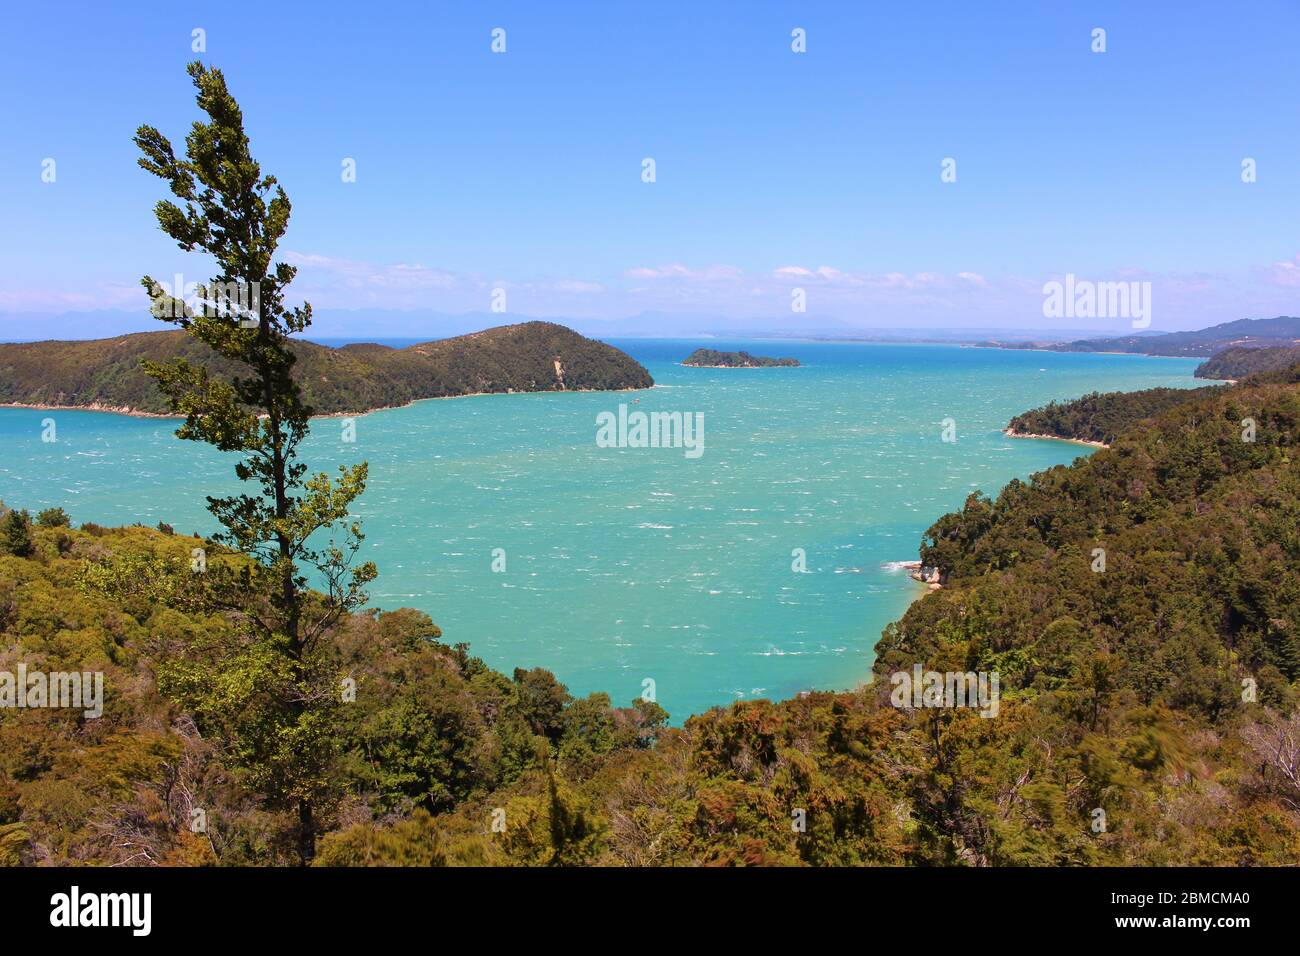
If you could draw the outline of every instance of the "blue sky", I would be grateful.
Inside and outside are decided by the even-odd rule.
[[[661,313],[868,326],[1042,326],[1042,283],[1068,273],[1094,280],[1139,279],[1153,283],[1153,329],[1198,327],[1235,318],[1300,312],[1300,6],[1296,3],[745,3],[314,3],[295,12],[270,3],[12,4],[0,42],[0,211],[0,337],[34,313],[143,308],[140,274],[206,276],[206,266],[159,234],[150,210],[165,188],[135,166],[134,128],[148,121],[179,143],[197,113],[184,63],[196,57],[221,68],[244,110],[256,157],[286,185],[295,211],[282,253],[302,267],[295,291],[323,309],[486,312],[493,288],[506,288],[509,314],[600,319]],[[791,314],[791,288],[806,289],[808,316]],[[491,30],[506,29],[506,54],[491,53]],[[807,53],[791,52],[792,29],[806,29]],[[1106,53],[1090,51],[1093,27],[1106,29]],[[1240,181],[1244,157],[1256,159],[1258,181]],[[957,182],[940,182],[941,162],[956,159]],[[206,54],[191,52],[193,28],[206,30]],[[343,159],[356,159],[357,182],[341,182]],[[657,182],[641,182],[643,158],[655,159]],[[43,159],[56,160],[56,182],[41,182]]]

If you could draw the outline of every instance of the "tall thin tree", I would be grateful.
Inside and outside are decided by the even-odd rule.
[[[138,165],[167,182],[176,201],[160,200],[154,208],[160,228],[184,250],[210,254],[219,273],[185,303],[183,290],[166,291],[148,275],[142,279],[156,316],[179,326],[222,359],[213,366],[238,370],[224,375],[185,359],[144,364],[183,421],[176,435],[245,455],[234,467],[240,481],[256,483],[256,492],[207,498],[209,509],[224,529],[214,539],[252,559],[245,565],[239,595],[227,595],[251,631],[278,659],[279,666],[259,671],[272,686],[251,689],[271,701],[272,729],[262,726],[233,750],[257,772],[271,798],[297,811],[297,853],[304,864],[314,856],[316,796],[325,783],[329,734],[319,711],[329,696],[316,655],[320,639],[341,616],[365,602],[364,588],[378,573],[371,562],[353,566],[362,538],[358,523],[348,519],[349,507],[366,486],[367,463],[341,468],[336,480],[323,472],[310,477],[298,454],[312,414],[293,375],[295,357],[288,338],[311,325],[310,304],[286,308],[283,296],[297,269],[272,259],[289,223],[291,206],[283,188],[252,159],[241,110],[220,72],[195,61],[187,67],[207,122],[195,121],[186,139],[185,156],[177,157],[169,140],[152,126],[140,126],[134,139],[142,154]],[[341,529],[342,544],[332,534]]]

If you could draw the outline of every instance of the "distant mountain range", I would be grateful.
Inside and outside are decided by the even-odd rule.
[[[1000,340],[987,340],[977,343],[982,346],[1008,348],[1032,348],[1070,352],[1112,352],[1167,356],[1209,356],[1228,348],[1300,347],[1300,318],[1281,316],[1269,319],[1240,319],[1200,330],[1163,333],[1144,333],[1112,338],[1088,338],[1065,343],[1053,342],[1011,342]]]
[[[318,414],[356,413],[407,404],[413,400],[480,393],[647,388],[654,382],[646,369],[622,351],[550,322],[526,322],[397,349],[378,344],[356,344],[335,348],[303,340],[290,343],[297,358],[295,373],[308,402]],[[166,361],[181,358],[224,376],[238,370],[184,331],[160,331],[93,340],[0,344],[0,404],[92,408],[140,414],[168,413],[168,405],[154,383],[139,367],[142,360]]]
[[[1130,353],[1177,356],[1208,356],[1228,348],[1290,347],[1300,345],[1300,318],[1242,319],[1195,331],[1158,332],[1149,330],[1109,336],[1083,328],[1026,329],[975,327],[867,327],[827,315],[802,315],[797,318],[759,317],[738,318],[714,315],[643,312],[636,315],[610,318],[518,317],[518,324],[557,324],[598,339],[655,338],[741,342],[754,339],[877,342],[949,343],[1001,348]],[[389,340],[428,341],[469,334],[501,322],[505,315],[487,312],[452,314],[431,311],[315,309],[311,333],[314,339],[339,343]],[[101,339],[157,329],[160,324],[144,310],[105,310],[57,314],[0,312],[0,341],[23,342],[53,338],[64,340]]]
[[[506,322],[551,321],[588,335],[604,338],[698,338],[702,337],[759,338],[773,335],[818,338],[849,338],[861,335],[897,337],[891,330],[862,330],[833,317],[809,314],[796,317],[731,317],[700,313],[643,312],[628,316],[583,319],[569,316],[531,316],[480,311],[454,314],[427,310],[353,309],[314,308],[311,334],[318,339],[344,339],[352,341],[387,339],[431,340],[470,333]],[[68,339],[101,338],[159,329],[161,325],[143,308],[136,310],[104,310],[62,313],[0,312],[0,341],[25,341],[47,338]]]
[[[315,308],[311,333],[314,339],[357,342],[398,339],[424,341],[470,333],[509,321],[519,323],[536,320],[557,323],[599,339],[625,338],[716,339],[735,341],[759,339],[800,339],[834,341],[939,342],[971,344],[987,338],[1007,342],[1065,342],[1105,334],[1105,330],[1083,328],[1019,329],[1000,327],[932,327],[907,324],[894,327],[864,326],[866,319],[850,322],[825,314],[735,317],[704,313],[642,312],[634,315],[604,318],[508,315],[484,311],[456,314],[416,310]],[[159,329],[162,325],[143,308],[135,310],[104,310],[69,312],[59,314],[0,311],[0,342],[107,338]]]

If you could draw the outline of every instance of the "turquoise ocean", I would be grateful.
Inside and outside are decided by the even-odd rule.
[[[380,566],[370,599],[377,608],[415,607],[430,614],[449,643],[463,642],[495,668],[546,666],[579,695],[600,690],[626,705],[650,682],[677,724],[691,713],[739,699],[789,697],[805,689],[851,689],[868,677],[880,631],[924,591],[896,563],[915,559],[922,531],[977,489],[993,495],[1008,482],[1092,452],[1075,443],[1007,438],[1000,430],[1020,410],[1090,392],[1205,384],[1191,378],[1198,360],[918,345],[803,342],[614,340],[651,370],[657,387],[639,392],[499,395],[428,401],[356,418],[354,442],[345,442],[343,419],[316,419],[304,456],[317,471],[363,459],[370,462],[370,484],[357,509],[367,533],[365,555]],[[228,457],[173,437],[175,422],[91,412],[0,409],[0,497],[11,507],[65,507],[76,522],[171,524],[181,533],[214,531],[203,496],[229,492],[236,484]],[[692,459],[680,448],[601,448],[596,443],[596,418],[625,402],[632,411],[703,412],[704,451]],[[802,368],[695,370],[678,363],[698,346],[798,357]],[[46,418],[55,419],[57,442],[41,441]],[[952,419],[957,441],[943,442],[944,419]],[[495,548],[504,551],[505,571],[493,571]],[[806,573],[793,571],[797,548],[805,555]]]

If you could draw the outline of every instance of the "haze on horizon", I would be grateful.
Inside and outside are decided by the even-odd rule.
[[[1150,282],[1152,333],[1299,312],[1300,132],[1292,118],[1300,84],[1292,65],[1300,14],[1289,2],[1134,9],[1119,3],[1070,8],[1016,2],[992,12],[958,3],[886,11],[846,4],[794,12],[785,5],[535,8],[523,3],[436,10],[400,3],[382,27],[345,3],[323,2],[312,15],[260,9],[257,30],[225,5],[145,3],[124,11],[81,2],[15,9],[0,45],[0,98],[9,123],[0,151],[0,204],[10,228],[0,233],[0,340],[78,337],[157,329],[137,280],[142,274],[207,279],[155,226],[156,181],[136,166],[131,134],[146,122],[179,141],[197,114],[184,64],[195,57],[222,69],[243,107],[256,155],[289,192],[295,215],[281,255],[301,270],[289,296],[310,301],[321,316],[314,336],[433,336],[532,318],[553,318],[592,334],[635,335],[745,332],[852,336],[877,330],[1002,329],[1128,334],[1129,321],[1043,318],[1043,283],[1071,274],[1093,281]],[[1093,29],[1105,29],[1106,52],[1094,52]],[[492,312],[493,291],[505,290],[506,311]],[[493,52],[493,30],[504,29],[505,52]],[[794,30],[804,30],[806,53],[792,50]],[[806,312],[791,309],[795,289],[805,292]]]

